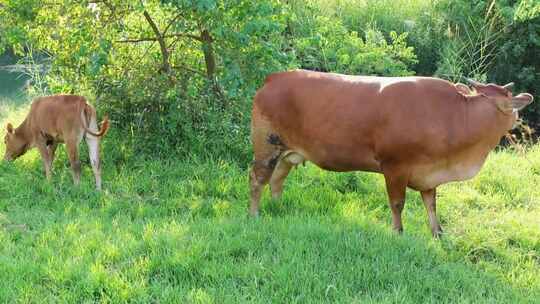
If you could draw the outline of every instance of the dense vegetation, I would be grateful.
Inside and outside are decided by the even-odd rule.
[[[95,193],[86,148],[82,146],[83,176],[81,187],[73,187],[65,149],[59,149],[52,183],[45,183],[39,154],[34,150],[12,164],[0,163],[0,303],[56,302],[221,303],[257,302],[298,303],[330,302],[382,303],[538,303],[540,298],[540,188],[540,146],[528,145],[523,153],[507,147],[491,155],[479,176],[469,182],[447,185],[439,189],[438,213],[446,233],[440,242],[431,239],[420,195],[410,191],[404,213],[405,235],[393,235],[382,176],[362,173],[333,174],[309,165],[294,170],[286,183],[283,201],[276,204],[265,193],[260,220],[247,219],[247,167],[250,161],[249,125],[251,98],[268,73],[295,68],[373,75],[433,75],[460,82],[463,76],[500,83],[515,81],[518,89],[540,96],[540,3],[536,0],[156,0],[133,1],[117,0],[0,0],[0,61],[0,65],[13,64],[16,57],[24,74],[21,78],[0,69],[0,125],[22,122],[32,96],[61,92],[86,95],[102,114],[109,113],[114,126],[103,142],[105,192]],[[525,110],[526,121],[533,127],[540,126],[540,106],[537,101]]]
[[[387,75],[435,75],[456,81],[464,76],[501,83],[516,81],[518,91],[527,91],[535,95],[539,93],[540,55],[540,4],[534,0],[511,1],[477,0],[470,1],[438,0],[363,0],[290,0],[286,1],[200,0],[125,1],[121,0],[79,1],[4,0],[0,14],[0,47],[11,49],[31,63],[46,53],[45,69],[33,69],[36,95],[48,92],[72,92],[86,95],[112,116],[125,144],[137,150],[169,155],[173,151],[183,155],[210,151],[214,155],[227,155],[245,162],[249,160],[248,135],[249,110],[252,96],[268,73],[295,68],[358,74]],[[527,108],[526,119],[535,127],[539,122],[539,106],[535,105]]]

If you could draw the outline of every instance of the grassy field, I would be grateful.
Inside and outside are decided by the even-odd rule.
[[[348,303],[540,303],[540,146],[530,148],[526,157],[510,151],[493,153],[478,177],[468,182],[445,185],[439,191],[439,215],[446,234],[440,242],[431,239],[424,208],[417,193],[409,192],[404,215],[405,234],[399,237],[391,232],[389,211],[381,176],[363,173],[339,174],[322,171],[311,165],[294,170],[287,182],[283,200],[273,203],[266,191],[261,218],[252,220],[245,215],[248,202],[247,168],[230,162],[201,155],[190,159],[141,160],[116,144],[112,131],[104,141],[104,191],[96,194],[87,155],[83,152],[83,182],[79,188],[73,187],[68,163],[63,147],[59,151],[52,184],[46,183],[37,151],[33,151],[11,164],[0,163],[0,303],[104,302],[173,303],[304,303],[325,302]],[[0,99],[0,122],[3,127],[7,121],[20,123],[27,107]],[[0,135],[3,139],[6,130],[2,127]]]

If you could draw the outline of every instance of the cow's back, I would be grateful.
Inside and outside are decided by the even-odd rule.
[[[455,147],[460,146],[456,141],[463,132],[465,106],[459,95],[450,83],[440,79],[416,77],[388,78],[352,76],[304,71],[293,71],[271,75],[255,98],[253,110],[270,121],[274,129],[283,139],[288,148],[302,151],[308,158],[324,168],[336,170],[361,170],[380,171],[379,166],[381,159],[401,157],[411,160],[415,158],[442,157]]]
[[[29,116],[34,132],[44,132],[53,136],[62,136],[62,133],[73,130],[76,131],[80,129],[81,117],[81,112],[86,104],[86,101],[84,97],[75,95],[51,95],[53,96],[38,97],[32,104]]]

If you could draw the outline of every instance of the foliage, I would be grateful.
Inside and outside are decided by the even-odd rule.
[[[301,24],[304,31],[300,30],[294,34],[295,38],[292,43],[294,49],[302,67],[307,69],[354,74],[400,76],[410,75],[413,73],[407,68],[417,61],[411,48],[406,45],[406,34],[397,35],[395,31],[390,33],[390,43],[385,38],[380,31],[372,29],[366,29],[364,39],[360,38],[357,32],[350,32],[338,21],[333,21],[326,17],[315,17],[310,24]],[[295,23],[292,28],[298,27]]]
[[[329,19],[329,23],[341,22],[350,33],[358,32],[361,37],[366,37],[368,32],[375,30],[382,33],[387,41],[391,41],[391,33],[395,32],[400,35],[407,33],[406,39],[407,45],[413,47],[417,60],[407,60],[408,69],[414,71],[419,75],[430,75],[434,73],[439,57],[439,50],[445,38],[440,32],[444,32],[443,20],[435,6],[436,1],[428,0],[333,0],[318,0],[300,1],[292,0],[296,13],[308,15],[298,22],[309,29],[311,24],[305,21],[310,16],[323,16]],[[311,27],[312,31],[317,29]]]

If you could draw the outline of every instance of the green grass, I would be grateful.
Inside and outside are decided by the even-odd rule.
[[[357,303],[540,303],[540,293],[540,187],[540,146],[532,147],[525,158],[508,150],[492,154],[479,176],[468,182],[442,186],[439,192],[439,216],[446,233],[441,242],[431,239],[424,208],[417,193],[409,192],[404,215],[405,234],[400,237],[392,233],[383,180],[378,174],[340,174],[323,171],[311,165],[294,170],[288,180],[282,202],[272,202],[267,191],[263,199],[262,216],[258,219],[247,218],[248,191],[246,166],[200,155],[189,159],[143,160],[117,144],[112,131],[104,141],[104,191],[96,194],[86,151],[83,155],[83,179],[80,188],[73,187],[68,163],[63,146],[59,151],[52,183],[46,183],[37,151],[33,151],[11,164],[0,163],[0,303],[102,302],[177,303],[312,303],[316,302]],[[8,111],[0,119],[2,127],[7,120],[19,123],[27,109],[3,105]]]

